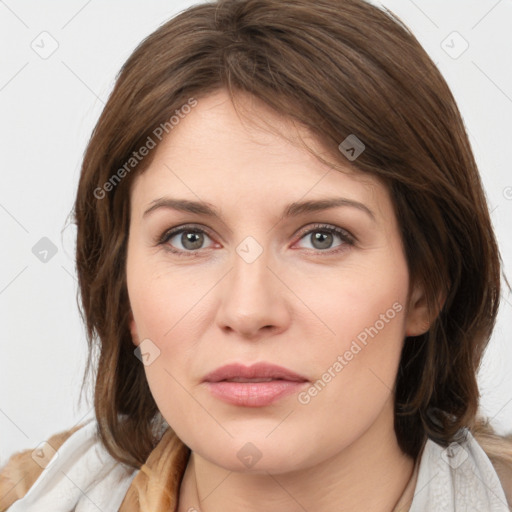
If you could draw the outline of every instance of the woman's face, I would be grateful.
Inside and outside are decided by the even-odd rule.
[[[393,207],[386,188],[377,180],[359,173],[342,173],[323,165],[304,149],[250,123],[242,123],[224,90],[202,99],[158,147],[150,167],[134,181],[131,196],[131,217],[127,264],[127,284],[133,318],[131,328],[135,345],[140,345],[149,386],[162,415],[186,445],[204,459],[230,470],[282,472],[310,467],[369,437],[388,436],[393,428],[393,389],[404,337],[421,332],[423,299],[415,289],[408,304],[409,276]],[[226,364],[237,363],[247,366],[262,362],[278,365],[302,376],[302,381],[279,380],[271,374],[272,382],[205,383],[207,374]],[[312,147],[321,150],[314,140],[250,97],[244,96],[250,115],[262,117],[291,138],[299,133]],[[182,210],[154,202],[166,200],[207,203],[218,215]],[[292,203],[342,200],[339,205],[324,209],[300,207]],[[168,234],[174,228],[184,229],[181,233]]]

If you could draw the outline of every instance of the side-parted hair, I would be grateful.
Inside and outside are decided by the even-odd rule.
[[[389,190],[399,225],[412,284],[424,287],[432,320],[428,333],[405,339],[397,376],[395,394],[395,432],[402,451],[416,458],[428,437],[445,446],[457,439],[466,428],[477,431],[479,395],[476,374],[495,323],[500,297],[500,257],[482,184],[463,121],[451,91],[434,63],[408,28],[393,13],[360,0],[223,0],[193,6],[174,17],[141,42],[121,69],[112,92],[91,137],[84,156],[74,210],[77,233],[76,256],[82,317],[87,327],[89,357],[83,383],[94,365],[94,405],[101,438],[113,458],[139,468],[157,443],[154,427],[161,417],[147,383],[143,365],[136,359],[129,327],[130,306],[126,287],[126,257],[130,218],[130,184],[150,165],[156,149],[134,162],[134,152],[161,139],[156,135],[170,130],[170,117],[195,101],[224,87],[236,105],[237,93],[247,93],[263,101],[277,113],[306,127],[330,151],[331,161],[317,155],[322,162],[379,178]],[[352,133],[365,144],[365,151],[351,162],[337,148]]]

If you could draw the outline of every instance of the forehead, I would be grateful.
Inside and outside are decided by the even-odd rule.
[[[236,111],[227,92],[221,90],[197,100],[197,106],[178,123],[159,145],[151,165],[135,179],[132,188],[132,206],[151,201],[168,193],[195,200],[203,199],[215,204],[233,203],[242,208],[249,202],[264,204],[295,201],[300,198],[315,199],[338,194],[355,200],[379,202],[379,195],[386,194],[383,185],[374,178],[343,164],[338,164],[344,157],[338,157],[336,169],[321,162],[305,148],[304,143],[323,157],[334,162],[328,151],[307,129],[276,113],[261,101],[249,95],[238,95]]]

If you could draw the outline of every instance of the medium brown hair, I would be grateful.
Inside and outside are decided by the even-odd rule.
[[[428,437],[445,446],[467,428],[474,429],[479,399],[477,371],[496,319],[500,293],[500,258],[480,177],[461,116],[448,85],[417,39],[394,14],[360,0],[222,0],[196,5],[180,13],[142,41],[123,66],[85,152],[74,210],[77,227],[76,257],[82,310],[90,351],[86,374],[96,365],[94,404],[102,441],[115,459],[139,468],[156,444],[154,425],[160,415],[147,383],[143,365],[136,359],[129,327],[130,306],[126,286],[126,256],[129,221],[130,183],[151,164],[155,149],[98,198],[98,192],[147,140],[170,116],[193,98],[200,102],[202,97],[223,87],[235,102],[237,93],[248,93],[263,101],[278,113],[305,126],[330,151],[332,168],[351,168],[378,178],[387,186],[393,200],[412,283],[424,286],[433,321],[425,335],[405,339],[395,389],[395,432],[402,451],[416,458]],[[364,153],[351,162],[338,150],[338,145],[353,133],[365,144]]]

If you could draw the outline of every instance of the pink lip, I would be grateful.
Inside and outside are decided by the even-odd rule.
[[[304,382],[308,380],[304,377],[286,368],[269,363],[261,362],[248,366],[237,363],[229,364],[218,368],[204,377],[203,381],[210,382],[216,382],[236,378],[245,378],[249,379],[258,378],[268,378],[299,382]]]
[[[248,367],[238,364],[230,364],[219,368],[207,375],[203,380],[209,391],[218,398],[226,402],[236,405],[250,407],[258,407],[267,405],[283,397],[300,390],[308,381],[305,377],[285,368],[275,365],[262,362]],[[236,378],[251,379],[265,378],[274,380],[265,382],[234,382],[227,380]]]

